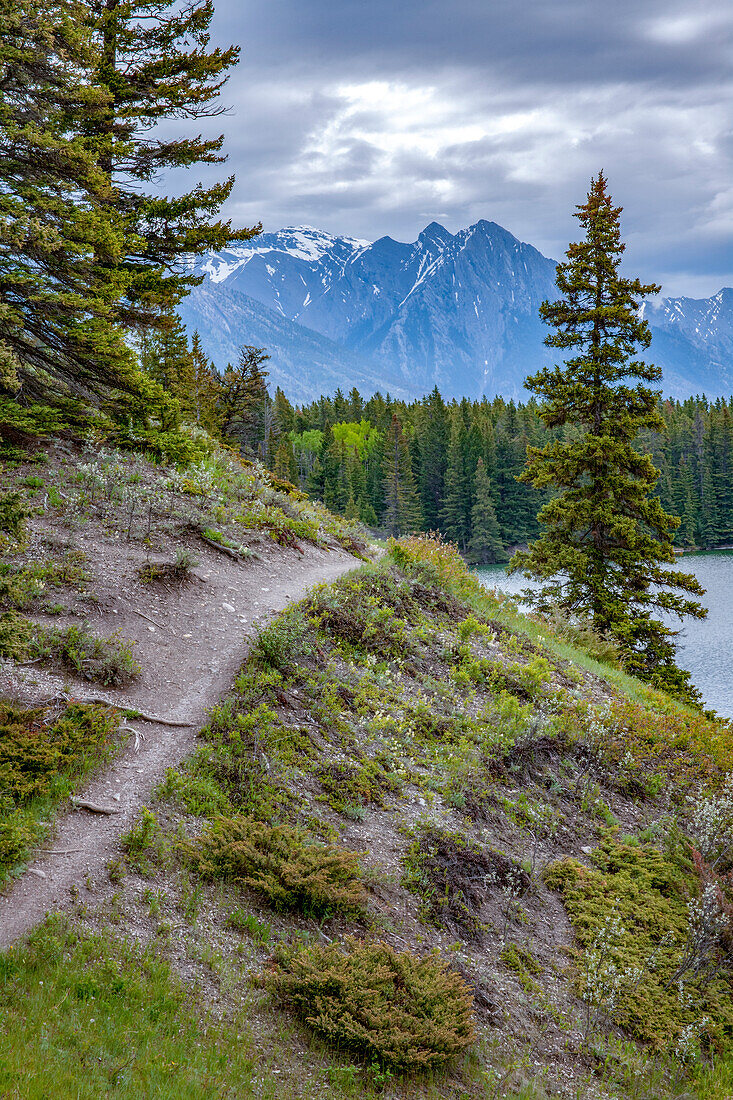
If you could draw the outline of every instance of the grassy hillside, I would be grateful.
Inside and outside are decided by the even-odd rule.
[[[26,941],[0,956],[0,1093],[9,1097],[427,1097],[727,1097],[733,1088],[732,903],[733,810],[731,729],[684,708],[618,671],[598,642],[523,616],[481,588],[452,548],[429,539],[405,539],[334,584],[320,587],[261,629],[230,693],[212,710],[193,756],[168,774],[100,879],[79,880],[65,915],[51,917]],[[30,485],[33,531],[66,515],[92,516],[125,542],[123,485],[143,484],[167,495],[148,526],[133,519],[130,538],[157,542],[151,564],[170,564],[203,535],[245,554],[255,531],[272,541],[284,527],[296,540],[355,537],[291,494],[217,453],[181,473],[117,454],[113,493],[70,508],[89,478],[76,457],[60,484],[65,506],[51,504],[51,486]],[[1,773],[21,777],[3,803],[2,836],[16,836],[5,867],[21,867],[30,843],[21,830],[38,828],[99,753],[89,736],[57,764],[41,759],[36,772],[51,790],[28,792],[29,743],[67,745],[53,722],[95,722],[99,744],[113,744],[109,708],[79,709],[68,701],[44,719],[9,703],[0,729]],[[65,660],[40,609],[48,589],[30,596],[29,547],[4,573],[28,595],[6,606],[13,639],[52,670]],[[51,468],[19,465],[6,491]],[[87,583],[74,573],[62,593]]]

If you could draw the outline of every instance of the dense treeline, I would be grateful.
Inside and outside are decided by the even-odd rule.
[[[197,336],[188,350],[182,325],[176,323],[143,358],[150,373],[177,397],[185,416],[235,441],[245,452],[258,455],[275,473],[323,500],[330,509],[395,534],[417,530],[436,530],[457,543],[465,555],[476,562],[506,561],[509,549],[539,535],[537,513],[547,495],[516,479],[525,466],[527,445],[542,447],[553,434],[542,422],[537,401],[517,402],[500,398],[445,402],[436,387],[428,396],[408,403],[378,394],[366,399],[354,388],[345,396],[341,391],[296,408],[278,388],[273,399],[268,392],[265,350],[244,346],[239,364],[220,375],[202,354]],[[647,433],[638,443],[650,455],[660,472],[657,492],[665,509],[682,519],[674,541],[680,547],[711,547],[733,543],[733,423],[730,404],[721,398],[710,403],[704,396],[660,403],[666,433]]]
[[[499,398],[445,403],[436,389],[427,398],[407,404],[376,395],[365,403],[357,392],[322,399],[295,413],[295,431],[274,455],[283,473],[286,460],[301,482],[336,509],[399,531],[410,525],[406,511],[396,513],[388,500],[386,487],[395,467],[394,447],[384,445],[395,435],[394,419],[411,461],[404,480],[406,498],[418,511],[420,529],[437,529],[454,540],[468,556],[480,561],[501,560],[510,546],[526,542],[538,534],[537,512],[546,497],[531,486],[515,480],[524,467],[527,445],[543,446],[552,433],[543,426],[535,400],[517,403]],[[682,519],[674,541],[679,547],[711,547],[733,543],[733,419],[729,402],[695,397],[682,402],[663,401],[660,406],[667,432],[649,433],[638,442],[650,454],[661,473],[657,490],[664,508]],[[364,421],[373,434],[370,453],[361,455],[343,426]]]

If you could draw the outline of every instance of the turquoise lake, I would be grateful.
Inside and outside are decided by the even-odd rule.
[[[695,575],[707,591],[702,601],[708,609],[708,618],[701,621],[670,621],[672,629],[682,629],[677,639],[679,665],[691,672],[693,681],[702,694],[707,706],[728,717],[733,717],[733,551],[714,551],[683,555],[676,564],[684,571]],[[477,567],[476,572],[484,585],[517,596],[527,587],[527,580],[519,575],[508,577],[502,564]]]

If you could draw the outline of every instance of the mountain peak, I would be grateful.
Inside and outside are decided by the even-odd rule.
[[[435,242],[446,243],[452,239],[452,234],[436,221],[431,221],[421,232],[418,237],[418,241],[422,243],[429,242]]]

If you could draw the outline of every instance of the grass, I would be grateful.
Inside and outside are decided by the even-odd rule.
[[[263,1066],[244,1019],[222,1025],[198,1011],[191,1002],[190,992],[174,978],[167,963],[123,940],[115,940],[109,935],[78,935],[59,917],[50,919],[31,935],[29,942],[0,956],[0,1014],[4,1020],[0,1035],[0,1094],[10,1100],[96,1100],[103,1096],[134,1100],[146,1095],[161,1100],[203,1100],[210,1097],[233,1098],[256,1095],[266,1098],[282,1096],[277,1078]]]

